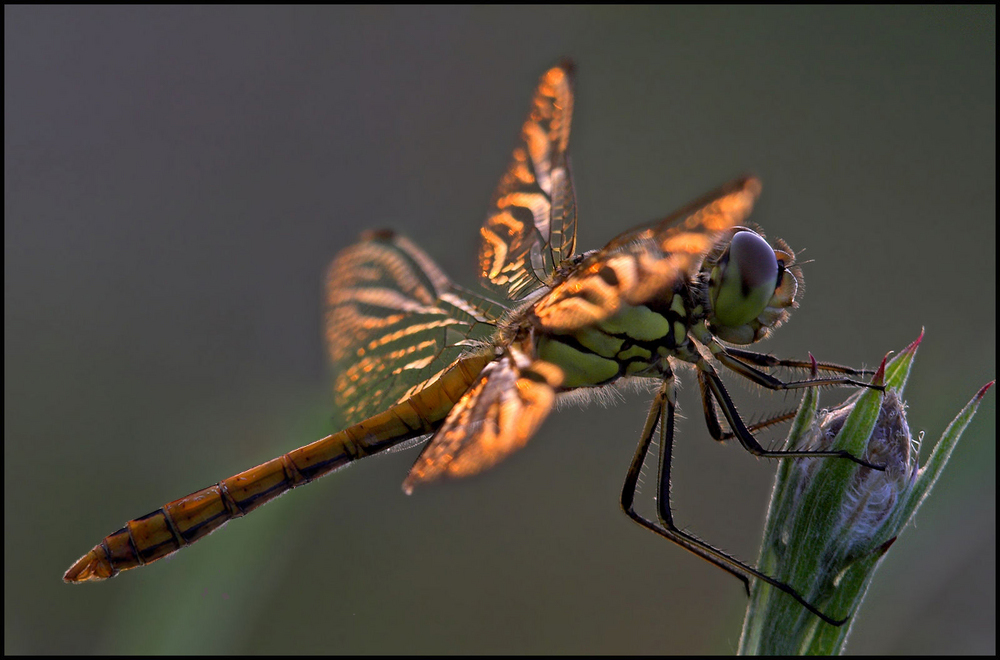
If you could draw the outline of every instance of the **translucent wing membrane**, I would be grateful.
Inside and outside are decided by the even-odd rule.
[[[364,233],[360,242],[342,251],[329,266],[326,290],[326,334],[329,352],[336,374],[334,388],[335,402],[351,424],[383,411],[441,373],[460,355],[493,334],[497,320],[505,310],[502,306],[469,293],[454,286],[427,255],[407,239],[388,231]]]
[[[590,256],[565,280],[558,284],[535,305],[534,314],[540,326],[550,332],[567,333],[588,325],[601,322],[619,311],[624,304],[635,305],[644,304],[670,288],[680,278],[688,277],[698,271],[700,261],[712,248],[723,232],[743,223],[749,215],[760,190],[760,183],[756,178],[747,177],[732,182],[657,222],[619,235],[604,248]]]
[[[531,110],[522,127],[519,141],[513,152],[512,159],[496,190],[490,211],[481,230],[482,238],[479,255],[481,279],[485,285],[501,292],[510,299],[516,299],[543,285],[556,267],[574,255],[576,236],[576,207],[567,154],[573,103],[572,64],[565,62],[543,73],[532,99]]]
[[[539,360],[531,361],[512,346],[509,353],[487,365],[474,383],[455,406],[423,451],[403,484],[404,491],[410,493],[415,485],[447,477],[462,477],[472,475],[492,467],[514,451],[524,446],[551,411],[555,398],[555,389],[562,381],[564,373],[555,365]]]

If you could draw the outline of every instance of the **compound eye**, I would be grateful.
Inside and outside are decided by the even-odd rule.
[[[742,231],[734,235],[730,243],[728,261],[722,268],[721,278],[717,282],[718,290],[713,311],[716,322],[724,326],[738,327],[750,322],[764,311],[776,288],[779,269],[774,250],[761,236],[751,231]]]

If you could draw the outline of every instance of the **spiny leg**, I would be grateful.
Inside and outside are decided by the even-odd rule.
[[[823,452],[819,451],[799,452],[784,450],[764,450],[752,435],[754,431],[794,418],[795,412],[779,414],[747,427],[740,417],[728,393],[712,367],[702,360],[698,365],[698,375],[707,427],[711,436],[715,439],[721,441],[736,437],[747,450],[756,455],[767,457],[824,456],[847,458],[868,468],[884,471],[885,466],[874,465],[845,451]],[[712,348],[714,355],[723,364],[752,381],[772,390],[785,390],[832,385],[851,385],[883,391],[884,386],[861,382],[846,377],[817,378],[818,370],[838,371],[859,374],[863,371],[826,363],[819,363],[814,360],[809,363],[778,359],[771,356],[714,344]],[[733,357],[732,353],[758,360],[766,366],[809,366],[812,377],[807,380],[786,382],[758,370]],[[731,431],[723,432],[718,421],[713,395],[718,402],[730,424]]]
[[[727,441],[737,436],[736,432],[730,431],[724,432],[719,424],[716,407],[708,384],[703,373],[699,371],[698,376],[706,424],[710,435],[716,441]],[[792,410],[770,416],[746,427],[752,434],[758,431],[793,419],[798,412]]]
[[[784,359],[778,358],[771,355],[728,346],[725,351],[732,356],[757,366],[768,367],[786,367],[800,369],[814,369],[856,376],[872,376],[876,371],[865,369],[857,369],[834,363]]]
[[[848,385],[873,389],[884,391],[884,386],[863,382],[844,376],[816,378],[794,381],[783,381],[771,375],[761,371],[733,356],[730,349],[718,344],[711,347],[713,355],[725,366],[748,379],[766,388],[774,390],[783,390],[834,385]],[[805,366],[812,367],[812,362]],[[815,367],[819,369],[819,362]]]
[[[773,458],[800,457],[836,457],[845,458],[865,467],[884,472],[885,466],[876,465],[858,457],[845,450],[767,450],[760,445],[742,420],[733,401],[714,368],[703,359],[697,363],[700,373],[727,420],[732,431],[743,447],[749,452],[757,456]],[[792,388],[808,387],[825,384],[821,378],[813,381],[806,381],[802,384],[793,382],[785,384]],[[706,411],[706,417],[710,414]]]
[[[848,619],[835,619],[821,612],[790,586],[766,575],[678,528],[674,524],[669,500],[671,459],[674,431],[675,393],[672,373],[668,373],[656,395],[648,415],[632,462],[627,473],[620,500],[623,511],[638,524],[677,544],[738,578],[743,583],[748,596],[750,578],[756,578],[789,595],[809,611],[830,625],[842,626]],[[657,427],[660,428],[660,458],[657,481],[657,506],[659,525],[643,517],[633,509],[639,476]],[[662,419],[665,410],[667,419]]]

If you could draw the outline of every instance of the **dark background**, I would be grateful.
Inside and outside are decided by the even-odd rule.
[[[373,459],[279,500],[174,558],[103,583],[71,588],[59,580],[70,563],[125,520],[337,429],[321,337],[321,279],[328,260],[366,228],[393,227],[415,238],[457,281],[473,286],[477,228],[512,147],[537,75],[565,55],[579,64],[572,148],[579,201],[581,249],[595,248],[629,226],[657,217],[742,172],[755,172],[766,185],[753,219],[809,258],[804,306],[764,349],[776,354],[872,365],[927,330],[907,392],[911,428],[927,430],[926,450],[979,387],[995,377],[995,9],[705,9],[73,8],[7,7],[5,14],[5,603],[5,653],[480,652],[723,653],[735,649],[745,600],[737,580],[631,524],[618,510],[617,496],[650,396],[640,393],[613,408],[569,408],[552,416],[529,447],[482,477],[426,488],[407,498],[399,488],[415,452]],[[995,653],[995,393],[990,393],[931,498],[887,558],[858,617],[848,650],[859,653]],[[679,523],[750,561],[755,557],[774,465],[708,439],[691,382],[683,393],[674,496]],[[735,386],[749,418],[797,401]],[[828,391],[822,402],[836,404],[844,392]]]

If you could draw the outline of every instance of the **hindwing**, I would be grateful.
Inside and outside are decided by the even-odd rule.
[[[326,292],[326,336],[329,355],[336,372],[334,388],[335,402],[351,424],[386,409],[447,368],[458,356],[491,336],[498,320],[505,310],[502,306],[463,290],[453,284],[424,252],[406,238],[389,231],[364,233],[361,241],[339,253],[328,269]]]

